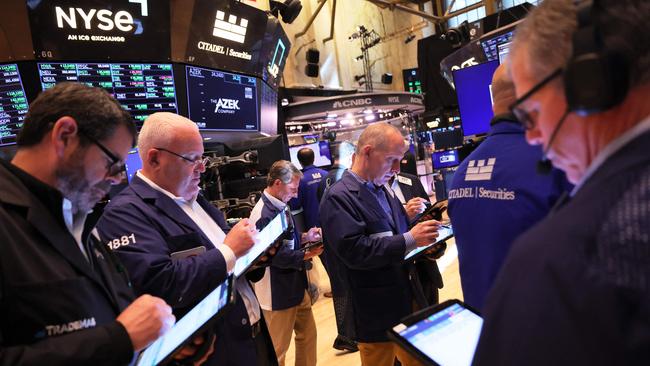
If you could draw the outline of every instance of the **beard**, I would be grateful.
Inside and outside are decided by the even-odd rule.
[[[83,163],[85,154],[82,149],[77,148],[68,159],[63,161],[61,165],[54,171],[57,178],[58,188],[66,199],[71,201],[73,208],[73,212],[81,212],[85,213],[91,210],[99,200],[107,194],[110,188],[110,181],[103,180],[96,184],[91,186],[86,177],[86,170]]]

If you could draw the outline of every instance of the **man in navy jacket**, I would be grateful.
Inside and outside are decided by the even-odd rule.
[[[195,124],[184,117],[170,113],[155,113],[146,120],[140,133],[138,145],[143,167],[132,180],[130,185],[110,202],[98,224],[99,235],[117,254],[127,268],[136,292],[156,294],[166,300],[172,306],[177,317],[181,317],[225,279],[234,266],[236,258],[244,254],[252,246],[255,229],[245,218],[229,230],[221,213],[199,194],[199,179],[206,166],[203,160],[203,141]],[[237,302],[219,324],[214,354],[208,359],[207,365],[274,364],[275,358],[257,300],[245,276],[235,280]]]
[[[255,284],[255,289],[268,324],[279,363],[283,366],[292,335],[295,330],[295,347],[296,353],[295,362],[296,366],[316,366],[316,342],[317,338],[316,327],[311,307],[311,297],[307,290],[309,285],[307,270],[311,263],[306,262],[323,251],[322,246],[304,251],[298,250],[304,242],[320,241],[320,228],[314,228],[303,234],[293,229],[293,238],[284,242],[273,258],[270,266],[266,268],[263,278]],[[261,231],[277,214],[286,214],[293,226],[293,220],[286,203],[297,196],[299,184],[302,174],[290,161],[281,160],[274,163],[270,169],[267,180],[267,187],[251,213],[250,219]]]
[[[562,0],[544,0],[518,27],[510,52],[510,69],[518,98],[512,108],[525,129],[528,143],[542,145],[553,166],[564,171],[569,181],[576,185],[567,201],[561,201],[551,213],[515,242],[485,303],[484,322],[474,361],[474,365],[650,365],[650,143],[650,38],[650,3],[638,0],[599,1],[579,3]]]
[[[383,187],[390,177],[399,171],[399,164],[406,150],[403,138],[399,130],[389,124],[377,123],[366,128],[359,138],[352,168],[344,173],[342,179],[331,186],[323,198],[321,206],[321,219],[325,248],[333,254],[329,258],[336,262],[336,268],[343,278],[351,301],[352,316],[361,359],[363,365],[392,365],[396,356],[403,365],[418,364],[415,360],[387,339],[386,331],[413,311],[413,300],[408,274],[403,264],[404,256],[411,250],[434,242],[438,235],[437,231],[439,223],[433,220],[423,222],[408,231],[408,221],[402,204]]]
[[[300,163],[303,167],[303,176],[300,181],[297,200],[297,204],[301,207],[303,211],[304,225],[305,229],[309,229],[313,227],[319,227],[319,200],[317,192],[321,182],[327,175],[328,172],[313,165],[315,156],[313,150],[309,148],[303,148],[298,151],[297,156]]]

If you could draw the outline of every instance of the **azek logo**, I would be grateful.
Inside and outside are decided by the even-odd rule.
[[[216,103],[215,111],[213,112],[218,113],[220,113],[220,109],[221,109],[221,113],[234,113],[235,110],[240,110],[239,106],[238,105],[239,100],[223,98],[220,98]]]
[[[243,18],[240,19],[239,25],[237,25],[237,16],[230,14],[227,21],[225,19],[226,15],[225,12],[218,10],[216,16],[213,32],[213,36],[225,39],[239,43],[244,43],[248,24],[248,20]]]
[[[492,175],[493,170],[496,162],[496,158],[489,158],[486,165],[486,159],[476,160],[470,160],[468,166],[465,177],[465,181],[473,181],[490,180]]]

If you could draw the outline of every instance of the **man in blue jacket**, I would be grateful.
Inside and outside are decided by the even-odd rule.
[[[200,174],[205,170],[203,140],[195,123],[181,116],[170,113],[155,113],[147,118],[140,133],[138,145],[143,167],[133,178],[129,186],[110,202],[98,224],[99,235],[117,254],[127,268],[136,292],[154,294],[163,298],[172,306],[177,317],[181,317],[224,280],[233,269],[237,258],[246,253],[253,243],[256,228],[245,219],[229,230],[222,214],[199,193]],[[237,302],[219,324],[214,354],[208,359],[207,365],[275,365],[275,358],[256,297],[245,276],[235,280]]]
[[[453,225],[458,252],[459,265],[464,301],[478,310],[482,310],[484,301],[514,240],[522,233],[546,216],[559,197],[570,188],[563,173],[557,169],[546,175],[539,174],[535,168],[542,155],[541,147],[527,145],[523,127],[508,110],[509,105],[515,100],[514,87],[508,76],[506,65],[502,64],[497,68],[493,77],[492,88],[494,116],[488,137],[460,164],[450,187],[448,210]]]
[[[323,199],[321,206],[321,220],[326,251],[332,251],[332,258],[347,287],[346,290],[350,297],[350,308],[362,364],[369,366],[392,366],[396,356],[404,366],[419,364],[412,357],[388,340],[385,332],[398,323],[405,316],[413,312],[413,298],[408,273],[403,264],[405,255],[411,250],[434,242],[438,235],[439,223],[433,220],[420,223],[408,231],[408,221],[404,208],[397,198],[388,193],[383,185],[398,171],[400,162],[407,148],[399,130],[389,124],[377,123],[367,127],[359,138],[352,168],[344,173],[342,179],[330,187]]]
[[[296,366],[316,366],[316,345],[317,338],[316,327],[311,307],[312,301],[308,290],[309,282],[307,270],[311,263],[307,261],[323,252],[323,246],[304,251],[299,250],[303,243],[321,241],[320,228],[314,228],[303,234],[293,229],[293,238],[284,242],[273,258],[270,266],[266,268],[263,278],[255,284],[255,289],[267,321],[280,366],[284,366],[286,354],[290,344],[292,334],[295,330]],[[274,217],[282,213],[287,214],[293,227],[293,221],[287,203],[298,195],[298,188],[302,173],[289,161],[281,160],[274,163],[270,169],[267,180],[267,187],[251,213],[250,219],[261,231]]]
[[[484,322],[474,361],[474,365],[649,365],[650,360],[650,104],[647,99],[650,94],[650,2],[639,0],[577,2],[561,0],[544,0],[518,27],[510,52],[510,70],[518,98],[511,108],[525,128],[528,142],[543,147],[553,166],[564,171],[569,181],[576,185],[567,201],[560,201],[548,216],[516,240],[485,303]]]
[[[315,155],[312,149],[306,147],[301,149],[297,153],[297,157],[302,167],[303,176],[300,181],[298,192],[297,203],[302,208],[305,227],[307,229],[320,226],[319,221],[319,201],[317,193],[320,183],[327,175],[327,171],[319,168],[314,165],[314,161]]]

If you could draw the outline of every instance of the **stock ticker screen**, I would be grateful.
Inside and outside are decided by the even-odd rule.
[[[138,129],[142,127],[144,119],[155,112],[169,112],[178,113],[172,64],[138,63],[37,63],[42,90],[49,89],[58,83],[67,81],[84,83],[90,86],[103,88],[113,95],[124,108],[129,111],[135,120]]]
[[[18,131],[22,128],[23,122],[28,110],[28,103],[19,73],[17,64],[0,64],[0,147],[15,144]]]

